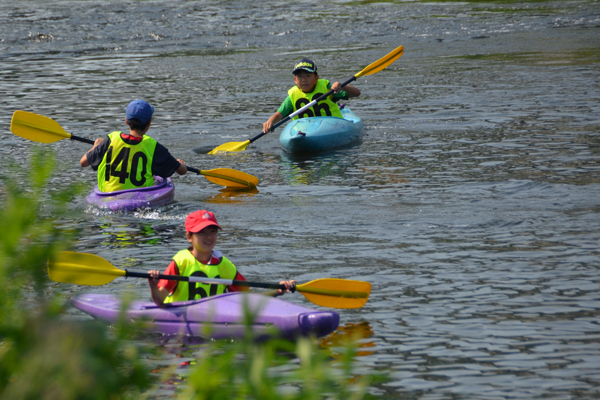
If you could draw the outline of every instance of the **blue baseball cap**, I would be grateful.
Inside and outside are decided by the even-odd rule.
[[[306,58],[304,58],[297,62],[294,67],[293,73],[294,75],[297,71],[302,70],[306,71],[310,73],[317,73],[317,67],[315,63],[311,60]]]
[[[145,124],[151,120],[154,111],[154,107],[144,100],[137,99],[129,103],[126,110],[126,119],[129,120],[134,118],[140,120],[140,122]]]

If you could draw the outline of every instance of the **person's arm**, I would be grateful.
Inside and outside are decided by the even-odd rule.
[[[156,270],[152,270],[148,273],[153,277],[148,279],[149,287],[150,287],[151,297],[155,304],[160,307],[164,305],[164,301],[170,293],[165,287],[159,287],[158,284],[161,281],[158,278],[160,272]]]
[[[180,164],[180,167],[175,171],[180,175],[184,175],[186,174],[188,170],[185,162],[179,159],[177,160]]]
[[[290,96],[287,96],[286,98],[279,108],[263,125],[263,133],[268,134],[271,130],[273,125],[277,123],[287,116],[293,112],[293,105]]]
[[[163,280],[157,279],[161,272],[154,270],[148,271],[152,278],[148,278],[149,285],[152,299],[156,305],[160,307],[164,305],[164,301],[171,292],[174,291],[177,285],[177,281],[171,280]],[[172,261],[164,272],[164,275],[179,275],[179,271],[176,262]]]
[[[152,164],[152,174],[166,178],[172,176],[176,172],[180,175],[186,174],[188,170],[185,162],[181,160],[175,159],[165,147],[159,143],[157,143],[154,154]]]
[[[343,87],[343,90],[347,93],[348,97],[349,98],[356,97],[360,96],[361,93],[359,89],[351,85],[347,85]],[[333,93],[339,93],[342,89],[340,82],[336,82],[331,85],[331,89],[335,92]]]
[[[94,144],[92,148],[81,157],[80,163],[81,167],[86,167],[90,166],[90,163],[88,159],[88,153],[89,153],[96,149],[96,147],[104,141],[104,138],[99,138],[97,139],[96,139]]]
[[[346,85],[344,88],[344,90],[348,95],[349,98],[356,97],[360,96],[361,92],[359,89],[351,85]]]
[[[278,111],[277,110],[263,125],[263,133],[268,133],[271,131],[271,127],[275,124],[283,119],[283,115]]]

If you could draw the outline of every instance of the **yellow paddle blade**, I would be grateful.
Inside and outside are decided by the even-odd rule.
[[[87,253],[82,253],[65,251],[59,253],[55,259],[49,263],[48,270],[50,279],[56,282],[77,284],[84,285],[103,285],[112,281],[117,277],[126,275],[126,271],[116,268],[106,260],[99,256]]]
[[[363,307],[367,301],[371,291],[371,285],[369,282],[331,278],[325,278],[316,280],[300,285],[296,285],[296,290],[302,293],[307,299],[315,304],[325,307],[348,309]]]
[[[200,174],[204,175],[208,180],[216,184],[228,187],[247,188],[251,188],[256,187],[259,181],[255,176],[237,170],[226,168],[216,168],[218,169],[206,170],[200,170]]]
[[[404,50],[402,45],[400,46],[380,59],[372,63],[365,68],[354,76],[357,78],[364,76],[370,75],[378,72],[384,69],[393,63],[402,56]]]
[[[12,133],[23,138],[42,143],[52,143],[64,139],[71,138],[71,134],[67,133],[56,121],[48,117],[24,111],[14,111],[11,122],[11,129]]]
[[[212,150],[208,153],[206,154],[213,155],[222,152],[237,152],[245,150],[250,143],[250,140],[248,140],[244,142],[230,142],[220,145]]]

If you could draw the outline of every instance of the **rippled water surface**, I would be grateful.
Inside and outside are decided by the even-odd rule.
[[[29,152],[37,145],[10,134],[11,113],[20,109],[50,116],[72,134],[93,139],[124,128],[124,106],[133,98],[145,98],[157,108],[150,134],[190,165],[203,169],[229,167],[250,173],[261,179],[257,191],[227,192],[199,176],[176,177],[176,202],[156,210],[127,214],[98,212],[80,198],[74,203],[71,223],[84,231],[74,250],[97,253],[119,267],[164,268],[173,254],[186,245],[182,221],[189,212],[203,207],[214,211],[225,229],[218,245],[250,280],[267,281],[295,278],[302,282],[324,277],[366,280],[374,284],[370,300],[362,309],[340,311],[342,326],[322,343],[332,349],[354,332],[362,336],[356,374],[385,372],[388,380],[371,388],[371,393],[391,398],[591,398],[600,396],[600,273],[599,269],[600,215],[600,2],[583,0],[466,2],[368,1],[277,2],[199,1],[79,1],[34,2],[9,0],[0,2],[0,169],[6,175],[12,162],[22,167],[16,178],[26,177]],[[366,123],[362,141],[348,148],[306,157],[287,156],[279,147],[278,132],[259,139],[244,152],[212,157],[204,153],[224,142],[244,141],[260,132],[261,125],[278,107],[292,83],[291,67],[300,57],[313,57],[323,78],[344,81],[401,44],[406,53],[391,67],[355,82],[364,94],[348,104]],[[64,140],[47,146],[58,154],[58,173],[53,183],[84,181],[93,189],[96,174],[77,163],[89,145]],[[93,291],[149,298],[146,281],[118,280]],[[82,287],[54,285],[68,296],[91,289]],[[155,364],[170,365],[174,357],[167,351]],[[290,301],[308,304],[301,295],[285,296]],[[73,317],[86,317],[73,309]]]

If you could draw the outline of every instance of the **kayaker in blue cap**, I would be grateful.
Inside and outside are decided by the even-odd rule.
[[[98,187],[100,191],[107,192],[153,186],[155,175],[165,178],[169,177],[176,172],[182,176],[188,171],[185,162],[174,158],[165,147],[146,134],[151,126],[154,107],[145,101],[137,99],[127,105],[125,121],[129,127],[129,133],[114,131],[108,135],[108,141],[103,138],[96,139],[93,148],[83,155],[80,161],[82,167],[91,166],[93,170],[98,170]]]
[[[231,280],[246,280],[237,270],[234,264],[219,251],[213,250],[217,242],[220,227],[214,214],[206,210],[199,210],[188,215],[185,222],[186,236],[191,245],[188,249],[182,250],[177,253],[165,271],[163,275],[198,276],[213,278],[219,278]],[[193,300],[228,292],[246,291],[248,287],[227,286],[219,284],[207,284],[196,282],[182,282],[171,280],[158,280],[159,271],[152,270],[148,273],[155,278],[148,279],[152,300],[159,306],[173,302]],[[278,296],[290,291],[294,285],[295,281],[282,281],[288,290],[278,290],[268,293],[273,296]]]
[[[263,132],[268,133],[272,126],[290,114],[298,110],[309,103],[315,98],[324,94],[333,88],[334,94],[315,105],[299,115],[294,117],[294,119],[317,116],[331,116],[343,118],[341,111],[336,102],[342,99],[346,100],[353,97],[358,97],[361,93],[359,89],[350,85],[346,85],[342,91],[340,82],[331,83],[328,80],[319,78],[316,64],[310,59],[304,58],[295,64],[293,71],[293,78],[296,85],[288,90],[288,96],[279,108],[263,125]]]

